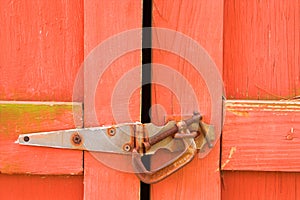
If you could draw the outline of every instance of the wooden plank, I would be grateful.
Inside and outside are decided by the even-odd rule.
[[[227,99],[278,99],[292,99],[300,94],[299,70],[300,30],[300,0],[282,1],[269,1],[225,0],[224,9],[224,71],[223,78],[225,83]],[[235,169],[240,170],[289,171],[299,171],[299,141],[297,134],[299,127],[299,104],[291,102],[252,102],[230,101],[227,105],[226,118],[222,143],[222,169],[227,170]],[[224,187],[222,187],[222,199],[299,199],[299,174],[295,173],[263,172],[236,172],[224,171]]]
[[[42,0],[32,1],[20,1],[2,0],[0,8],[0,42],[1,46],[0,53],[0,100],[60,101],[72,101],[73,85],[77,72],[83,59],[83,1],[79,0],[74,1],[62,0],[46,1]]]
[[[294,101],[258,101],[234,100],[226,102],[226,118],[222,138],[222,169],[227,170],[247,170],[270,171],[300,171],[300,162],[299,158],[300,152],[300,139],[298,135],[300,131],[300,102]]]
[[[191,114],[194,105],[190,104],[184,105],[179,101],[194,92],[200,104],[201,113],[204,114],[205,121],[208,122],[211,115],[211,99],[205,82],[192,65],[183,58],[169,52],[158,49],[153,49],[153,63],[157,63],[166,66],[170,72],[176,72],[180,75],[179,79],[169,73],[161,73],[162,66],[153,68],[153,79],[157,84],[153,84],[153,94],[152,103],[153,107],[152,114],[152,122],[159,124],[163,124],[165,116],[179,115],[184,114]],[[153,26],[166,28],[183,33],[197,42],[208,52],[222,73],[222,49],[223,5],[223,1],[219,0],[213,1],[206,0],[198,1],[171,1],[153,0]],[[196,156],[192,162],[174,174],[162,181],[151,186],[151,199],[220,199],[220,194],[221,190],[220,186],[219,163],[219,144],[218,142],[207,158],[201,159]],[[155,30],[153,34],[161,46],[168,42],[172,44],[172,34],[166,37],[161,37]],[[186,79],[192,87],[192,91],[179,84],[179,80],[183,77]],[[159,84],[162,80],[170,77],[171,82],[170,85]],[[159,155],[159,158],[151,160],[153,167],[157,164],[164,155]],[[189,47],[184,43],[178,48],[185,49],[187,54]],[[173,37],[174,41],[178,38]]]
[[[224,79],[226,87],[227,99],[288,99],[300,94],[300,28],[300,0],[278,1],[269,1],[225,0],[224,11]]]
[[[78,70],[83,60],[83,0],[77,0],[73,1],[63,0],[46,1],[42,0],[30,1],[20,1],[2,0],[0,8],[0,45],[0,100],[35,101],[59,101],[68,102],[72,101],[74,81]],[[75,127],[71,103],[37,102],[0,102],[0,172],[12,174],[54,174],[58,175],[67,174],[82,174],[82,152],[78,151],[62,150],[33,147],[22,147],[14,143],[20,133],[66,129]],[[33,176],[15,175],[11,176],[0,174],[0,199],[82,199],[83,189],[83,176]],[[82,106],[78,104],[74,112],[75,118],[81,119],[77,125],[82,126]],[[83,96],[83,92],[76,97],[78,102]]]
[[[102,56],[102,60],[112,58],[113,62],[105,66],[101,65],[94,70],[84,69],[85,85],[85,115],[84,119],[85,127],[104,125],[109,125],[123,122],[140,121],[140,91],[137,87],[133,94],[126,93],[134,79],[136,80],[140,88],[141,42],[141,37],[133,38],[125,38],[117,43],[109,43],[115,40],[107,40],[112,37],[121,32],[136,28],[141,28],[142,24],[142,8],[141,1],[137,1],[125,0],[121,1],[115,0],[110,1],[100,0],[86,0],[84,3],[84,13],[85,17],[84,26],[84,30],[85,58],[93,62],[97,66],[97,59]],[[133,173],[120,172],[117,168],[122,165],[124,160],[128,162],[128,158],[115,155],[89,153],[85,153],[84,158],[84,198],[87,199],[139,199],[139,181]],[[134,40],[138,40],[140,44],[135,52],[121,52],[125,55],[115,55],[125,47],[130,47]],[[137,73],[133,78],[129,78],[120,84],[118,81],[122,79],[129,71],[137,67]],[[99,43],[108,45],[101,54],[97,55],[92,49],[98,46],[100,50]],[[114,106],[122,105],[121,108],[128,108],[130,113],[131,120],[125,110],[113,110]],[[110,163],[113,159],[114,167],[103,164],[105,157]],[[107,67],[102,75],[97,74],[97,70],[102,67]],[[125,86],[124,90],[117,92],[115,91],[116,87],[121,85]],[[96,120],[91,113],[95,110],[96,112]],[[113,97],[115,97],[116,102],[112,103]],[[119,116],[117,120],[115,114]],[[92,96],[95,92],[95,98]]]
[[[299,199],[300,195],[299,184],[300,186],[300,173],[294,173],[272,172],[250,172],[246,171],[242,172],[236,171],[238,172],[225,171],[223,175],[223,181],[222,200],[241,200],[239,199],[248,200],[254,200],[252,199],[261,200],[269,199],[276,200],[294,200]]]
[[[38,175],[34,176],[30,175],[10,175],[0,174],[0,199],[7,199],[22,200],[26,199],[35,200],[41,200],[39,199],[48,200],[54,199],[61,200],[69,199],[76,200],[81,200],[83,196],[83,176],[42,176]]]
[[[80,151],[56,149],[37,147],[22,146],[14,143],[17,139],[19,134],[37,132],[58,130],[75,128],[74,121],[79,125],[83,122],[82,118],[83,114],[82,106],[80,103],[38,102],[34,102],[0,101],[0,144],[1,148],[0,155],[0,173],[13,174],[69,174],[73,175],[82,174],[82,152]]]

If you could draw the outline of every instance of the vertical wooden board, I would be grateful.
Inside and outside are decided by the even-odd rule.
[[[131,70],[136,69],[135,80],[140,80],[141,50],[140,49],[123,55],[117,55],[113,63],[108,65],[101,77],[93,71],[84,70],[85,84],[85,94],[88,95],[95,91],[95,98],[90,99],[85,95],[85,127],[101,125],[109,125],[121,122],[140,121],[140,92],[138,88],[131,94],[115,93],[115,89],[119,83],[118,81]],[[85,54],[85,58],[90,58],[93,53],[92,49],[106,42],[116,34],[136,28],[141,28],[142,24],[142,8],[141,1],[137,1],[123,0],[125,1],[114,0],[110,1],[86,0],[84,7],[84,14],[85,18],[84,23],[85,29],[84,34]],[[94,199],[139,199],[139,180],[131,173],[121,172],[98,161],[104,158],[108,158],[107,154],[85,153],[84,160],[84,198],[89,200]],[[108,41],[107,51],[102,55],[106,59],[114,54],[109,52],[115,52],[120,50],[121,46],[129,46],[132,42],[130,38],[125,38],[116,45],[110,45]],[[115,105],[112,102],[112,97],[116,94],[118,100],[117,104],[127,108],[128,105],[131,119],[127,118],[126,114],[121,111],[117,111],[118,117],[124,114],[124,118],[115,120],[112,109]],[[116,155],[108,155],[112,158],[119,159],[120,165],[124,158]],[[97,120],[91,118],[91,113],[95,108]],[[90,85],[94,80],[97,85],[92,92],[94,85]],[[123,85],[130,84],[131,79],[128,79]],[[125,104],[129,102],[129,105]]]
[[[178,31],[190,37],[201,45],[210,55],[218,67],[221,74],[222,72],[222,59],[223,53],[222,49],[223,25],[223,1],[219,0],[213,1],[203,0],[205,1],[176,1],[168,2],[160,0],[153,0],[153,26],[166,28]],[[161,182],[151,185],[151,199],[220,199],[221,190],[220,185],[219,162],[220,144],[218,143],[206,158],[200,159],[196,156],[192,162],[177,172]],[[204,114],[205,121],[208,122],[212,113],[210,112],[211,101],[210,96],[203,77],[199,76],[191,64],[177,55],[161,50],[153,49],[153,63],[161,64],[177,72],[190,83],[199,101],[202,114]],[[156,104],[160,105],[157,109],[152,112],[152,121],[161,124],[165,115],[171,116],[180,114],[180,104],[179,99],[188,94],[187,88],[181,88],[180,94],[175,94],[171,90],[158,84],[154,84],[152,104]],[[159,82],[159,79],[167,76],[166,74],[162,74],[154,67],[153,74],[153,79]],[[171,85],[180,87],[174,78]],[[163,42],[165,38],[160,39],[158,35],[158,41]],[[156,160],[152,160],[155,166]]]
[[[83,59],[83,1],[79,0],[74,1],[64,0],[46,1],[42,0],[34,1],[18,1],[2,0],[0,8],[0,42],[1,46],[0,53],[0,99],[5,100],[29,100],[33,101],[37,100],[54,101],[72,101],[73,85],[77,71]]]
[[[239,199],[248,200],[254,200],[252,199],[261,200],[271,199],[274,200],[296,200],[300,198],[300,193],[299,189],[300,185],[300,173],[294,173],[272,172],[252,172],[246,171],[240,172],[228,171],[224,171],[223,175],[222,194],[222,200],[241,200]]]
[[[42,0],[32,1],[18,1],[2,0],[0,7],[0,99],[5,100],[48,101],[72,101],[73,86],[76,74],[83,59],[83,1],[79,0],[73,1],[64,0],[46,1]],[[1,147],[1,169],[1,173],[24,173],[47,174],[82,174],[82,151],[75,152],[67,150],[52,150],[45,148],[39,148],[21,147],[14,143],[18,134],[33,131],[43,131],[72,128],[74,127],[72,104],[59,106],[52,102],[34,106],[34,101],[23,106],[21,102],[14,102],[16,106],[11,109],[4,107],[1,101],[0,133]],[[0,199],[53,199],[55,194],[60,199],[77,199],[72,194],[78,194],[82,199],[82,176],[71,177],[67,179],[59,177],[12,175],[14,176],[1,175]],[[77,114],[82,113],[81,105],[80,110],[76,110]],[[36,197],[33,193],[38,194]]]
[[[226,87],[227,98],[234,99],[288,99],[300,94],[300,0],[280,1],[252,1],[242,0],[238,1],[232,0],[225,0],[224,11],[224,80]]]
[[[54,199],[61,200],[69,199],[76,200],[81,200],[83,196],[83,176],[43,176],[21,175],[10,175],[0,174],[0,199],[7,199],[22,200],[26,199],[35,200],[41,200],[39,199],[48,200]]]

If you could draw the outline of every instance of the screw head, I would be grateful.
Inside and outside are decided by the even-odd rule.
[[[77,133],[75,133],[72,138],[73,143],[77,145],[79,145],[82,141],[81,136]]]
[[[110,136],[114,136],[116,134],[116,130],[115,127],[112,127],[107,130],[107,134]]]
[[[129,144],[125,144],[123,147],[123,150],[127,152],[129,152],[131,150],[131,146]]]

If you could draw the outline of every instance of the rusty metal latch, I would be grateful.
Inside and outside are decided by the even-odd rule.
[[[111,126],[88,128],[74,129],[58,131],[24,134],[20,135],[16,142],[22,145],[41,146],[45,147],[60,148],[83,150],[97,152],[104,152],[131,155],[132,159],[132,166],[137,176],[142,181],[146,183],[155,183],[165,178],[190,162],[194,157],[197,151],[204,151],[205,148],[212,148],[215,137],[214,126],[205,124],[202,120],[202,116],[196,111],[191,118],[179,121],[170,121],[164,126],[157,126],[151,123],[144,124],[138,123],[128,123]],[[171,152],[179,152],[178,156],[163,166],[153,171],[146,169],[141,159],[142,155],[151,155],[156,153],[160,149],[167,149]]]

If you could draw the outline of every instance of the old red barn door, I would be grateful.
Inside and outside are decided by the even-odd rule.
[[[149,198],[153,200],[170,199],[212,200],[259,199],[295,200],[300,199],[300,101],[300,0],[285,1],[209,0],[164,1],[154,0],[147,11],[145,1],[123,0],[33,1],[18,1],[2,0],[0,7],[0,123],[0,199],[136,199]],[[160,182],[150,185],[150,196],[145,189],[141,195],[140,180],[132,173],[131,156],[75,150],[22,146],[15,143],[19,134],[108,125],[140,121],[148,114],[143,105],[147,97],[141,91],[144,76],[141,64],[152,60],[151,83],[151,97],[146,101],[151,105],[151,121],[159,126],[171,119],[180,119],[184,115],[191,115],[196,107],[203,115],[203,122],[214,124],[217,132],[221,132],[221,123],[225,116],[222,139],[217,141],[209,154],[201,158],[197,156],[186,166]],[[159,168],[172,155],[162,148],[150,161],[150,167]],[[199,68],[218,73],[220,79],[213,79],[200,72],[193,61],[202,58]],[[222,97],[212,95],[225,85],[224,115],[222,115]],[[142,29],[143,24],[152,24],[152,34],[146,37]],[[149,44],[147,54],[141,50],[145,40]],[[201,53],[195,54],[197,48]]]

